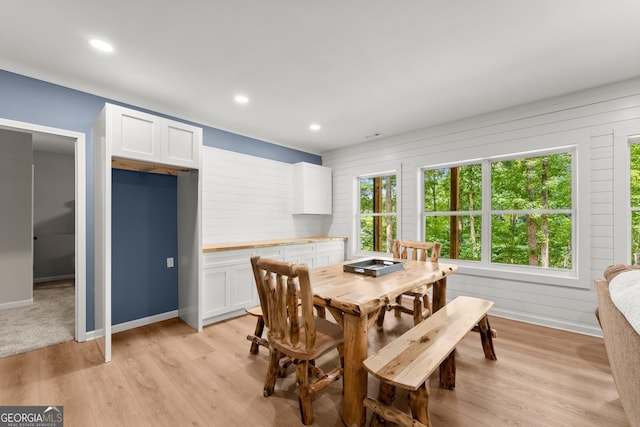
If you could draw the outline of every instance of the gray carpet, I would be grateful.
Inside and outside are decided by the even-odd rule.
[[[14,308],[0,311],[0,358],[9,356],[73,340],[75,332],[75,291],[73,279],[65,281],[53,282],[35,286],[34,291],[34,304],[27,307]]]

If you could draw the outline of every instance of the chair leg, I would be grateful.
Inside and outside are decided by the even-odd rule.
[[[274,391],[276,380],[280,370],[280,352],[274,348],[270,348],[270,353],[269,364],[265,380],[263,395],[265,397],[272,395]]]
[[[257,322],[253,338],[258,338],[256,339],[252,339],[252,343],[250,347],[250,354],[258,354],[259,348],[259,344],[258,340],[262,338],[263,333],[265,324],[263,316],[258,316]]]
[[[414,325],[418,324],[423,320],[423,316],[422,301],[420,297],[414,297],[413,304],[413,311]]]
[[[311,425],[314,420],[311,399],[311,391],[309,383],[309,370],[310,366],[309,361],[302,361],[298,364],[296,374],[297,372],[298,396],[299,406],[302,422],[305,425]]]
[[[379,308],[376,321],[376,324],[378,328],[382,328],[384,321],[385,315],[387,310],[387,306],[384,306]]]
[[[336,345],[340,360],[340,364],[343,370],[342,379],[342,393],[344,396],[344,390],[345,386],[344,381],[344,345],[343,343]]]
[[[432,303],[430,297],[428,293],[424,295],[423,300],[423,306],[427,315],[424,318],[430,317],[433,314],[432,309]]]
[[[400,307],[402,304],[402,299],[403,299],[402,295],[398,295],[400,296],[396,297],[396,304],[394,312],[395,317],[401,317],[401,311]]]

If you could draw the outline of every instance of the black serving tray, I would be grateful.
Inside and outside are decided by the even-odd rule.
[[[377,277],[401,270],[404,268],[404,263],[400,261],[396,261],[380,259],[369,259],[349,264],[345,264],[343,267],[343,271]]]

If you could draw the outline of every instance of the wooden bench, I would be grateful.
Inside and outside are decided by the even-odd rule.
[[[366,396],[363,404],[374,412],[370,425],[377,426],[384,420],[390,421],[402,426],[432,426],[428,413],[429,384],[428,380],[431,373],[440,366],[441,386],[451,389],[455,388],[455,366],[454,351],[456,346],[473,327],[478,326],[485,357],[491,360],[496,360],[487,314],[493,305],[491,301],[465,296],[460,296],[371,356],[363,362],[365,369],[380,380],[380,388],[377,401]],[[395,395],[396,386],[409,391],[409,404],[413,417],[392,406]]]

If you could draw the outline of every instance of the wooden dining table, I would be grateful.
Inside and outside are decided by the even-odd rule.
[[[432,304],[434,312],[446,305],[446,282],[449,275],[457,272],[457,266],[445,263],[433,263],[429,261],[404,260],[389,258],[384,258],[388,260],[404,262],[404,269],[375,277],[362,274],[343,271],[343,266],[355,261],[348,261],[311,269],[310,276],[315,306],[326,308],[343,328],[344,332],[344,397],[342,419],[346,426],[363,426],[366,419],[365,409],[363,403],[367,390],[367,373],[361,364],[368,357],[367,332],[370,318],[375,317],[379,308],[394,301],[396,297],[422,284],[431,284],[433,288],[433,299]]]

